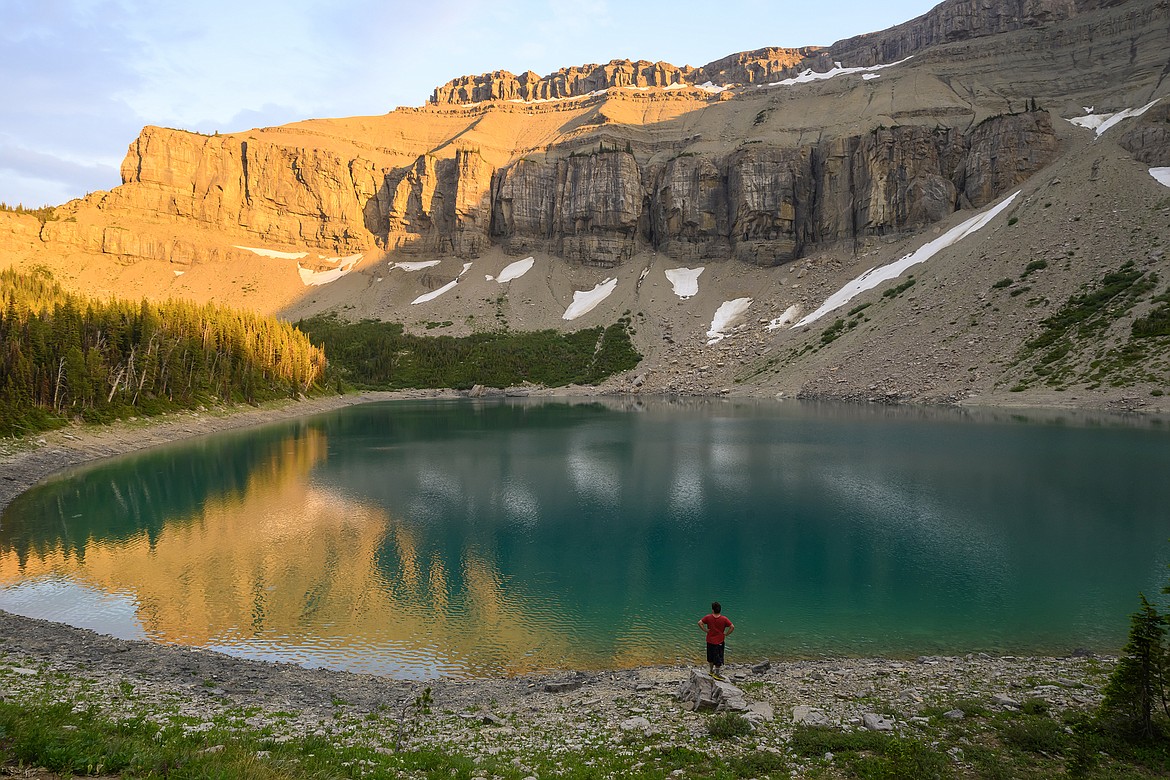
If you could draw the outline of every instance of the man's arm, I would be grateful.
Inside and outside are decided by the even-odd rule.
[[[735,626],[728,619],[728,624],[724,633],[727,637],[734,632]]]
[[[698,620],[698,626],[706,633],[707,629],[703,619]]]

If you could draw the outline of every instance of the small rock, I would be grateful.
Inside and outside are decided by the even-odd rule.
[[[821,726],[826,726],[830,725],[830,721],[824,712],[820,709],[804,705],[798,705],[793,708],[792,713],[792,723],[798,725]]]
[[[1016,700],[1004,695],[998,694],[992,697],[993,703],[1005,707],[1019,707],[1020,703]]]
[[[755,674],[763,674],[767,672],[772,668],[769,660],[765,660],[757,664],[756,664],[751,667],[751,672]]]
[[[640,731],[647,732],[651,729],[651,724],[647,718],[640,716],[635,716],[622,721],[619,726],[623,732]]]
[[[36,670],[22,667],[14,667],[9,670],[14,674],[22,676],[35,676],[39,673]]]
[[[753,715],[761,720],[771,722],[775,715],[773,706],[766,702],[752,702],[747,709],[747,717],[751,718]]]
[[[951,720],[963,720],[966,716],[964,711],[960,709],[953,709],[943,713],[942,717]]]
[[[895,727],[894,721],[889,717],[873,713],[865,713],[863,716],[863,724],[866,729],[872,731],[893,731]]]
[[[546,683],[544,687],[544,691],[550,693],[559,693],[571,691],[581,688],[582,683],[577,679],[572,681],[563,681]]]
[[[219,753],[225,750],[225,745],[219,744],[204,749],[199,752],[206,754],[214,754]]]

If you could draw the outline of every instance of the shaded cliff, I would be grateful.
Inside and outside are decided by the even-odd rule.
[[[594,265],[617,265],[646,247],[682,260],[734,258],[757,265],[773,265],[798,258],[815,246],[920,228],[963,208],[983,206],[1051,160],[1057,145],[1050,119],[1045,112],[998,116],[965,133],[952,128],[898,127],[792,148],[759,143],[746,144],[724,155],[680,154],[661,164],[646,149],[602,143],[589,151],[527,157],[493,172],[476,153],[461,152],[445,164],[424,156],[395,184],[385,241],[391,246],[410,246],[474,257],[490,239],[515,254],[539,251]]]

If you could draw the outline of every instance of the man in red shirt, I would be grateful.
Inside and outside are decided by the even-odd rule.
[[[721,606],[719,602],[712,602],[711,606],[712,612],[698,621],[698,626],[706,632],[707,650],[707,660],[711,675],[717,679],[721,679],[720,670],[724,663],[725,637],[731,634],[734,630],[734,626],[730,620],[721,614]]]

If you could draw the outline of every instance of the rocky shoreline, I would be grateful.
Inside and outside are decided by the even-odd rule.
[[[73,703],[114,722],[139,717],[165,726],[180,723],[189,734],[237,727],[263,731],[276,743],[320,737],[381,750],[435,747],[478,759],[509,755],[519,767],[528,755],[552,755],[599,748],[626,749],[632,736],[666,750],[708,738],[707,717],[686,693],[688,679],[706,675],[686,666],[658,666],[597,672],[571,672],[506,679],[405,682],[379,677],[239,659],[206,650],[115,639],[77,628],[0,613],[0,700],[12,702]],[[974,707],[1011,712],[1040,701],[1047,712],[1094,708],[1114,660],[1084,654],[1061,658],[968,655],[961,657],[923,657],[913,660],[842,658],[730,665],[724,670],[745,699],[746,716],[753,724],[753,749],[785,755],[795,727],[817,725],[846,730],[875,730],[929,736],[932,715],[962,720]],[[433,697],[432,713],[412,719],[404,738],[399,732],[401,714],[426,686]],[[951,757],[962,764],[962,750]]]
[[[695,710],[679,689],[693,675],[690,666],[661,666],[500,679],[408,681],[239,659],[207,650],[116,639],[80,629],[0,612],[0,702],[80,702],[111,720],[139,717],[196,731],[230,725],[264,731],[280,742],[316,736],[390,751],[401,738],[400,715],[426,686],[434,700],[431,715],[415,719],[403,745],[444,748],[472,757],[512,756],[519,767],[527,757],[606,748],[627,750],[632,737],[667,749],[707,738],[707,715]],[[1081,653],[1064,658],[973,655],[916,659],[837,658],[729,665],[727,673],[752,707],[745,713],[754,724],[753,749],[786,754],[793,729],[803,724],[916,733],[928,728],[930,713],[945,711],[961,719],[964,701],[1003,711],[1018,710],[1026,700],[1040,701],[1051,712],[1095,707],[1114,660]],[[78,464],[171,441],[377,400],[455,396],[443,393],[380,393],[332,397],[233,412],[205,411],[182,413],[151,421],[128,420],[102,429],[59,430],[30,440],[0,444],[0,511],[18,494],[53,473]],[[951,758],[961,764],[961,750]]]

